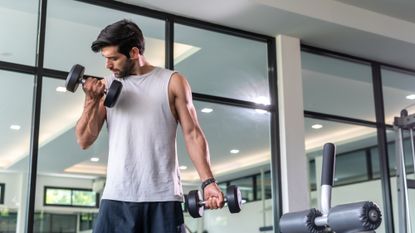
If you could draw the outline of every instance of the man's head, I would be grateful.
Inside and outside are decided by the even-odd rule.
[[[143,55],[144,51],[144,40],[142,32],[136,24],[127,20],[121,20],[104,28],[100,33],[97,38],[92,44],[91,49],[95,52],[100,52],[106,59],[106,67],[114,73],[117,78],[122,78],[131,74],[134,72],[134,67],[138,54]]]
[[[94,52],[98,52],[102,50],[102,48],[109,46],[118,46],[118,52],[123,54],[129,58],[130,58],[130,52],[133,47],[137,47],[139,50],[139,54],[143,55],[145,47],[144,39],[143,34],[140,28],[134,23],[128,20],[124,19],[107,26],[101,31],[96,40],[92,43],[91,48]]]

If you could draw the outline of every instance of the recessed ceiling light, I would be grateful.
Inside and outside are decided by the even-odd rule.
[[[187,166],[183,166],[185,165],[181,166],[178,168],[181,170],[186,170],[187,168]]]
[[[415,94],[411,94],[411,95],[406,96],[406,99],[413,100],[415,99]]]
[[[315,124],[311,126],[313,129],[319,129],[323,128],[323,125],[319,124]]]
[[[56,88],[56,91],[59,92],[66,92],[67,91],[65,87],[62,87],[60,86]]]
[[[210,113],[214,110],[211,108],[203,108],[202,110],[201,108],[201,112],[206,113]]]
[[[93,157],[89,160],[93,162],[98,162],[100,159],[97,157]]]
[[[238,154],[240,151],[237,149],[233,149],[229,152],[232,154]]]
[[[15,130],[20,130],[21,128],[21,126],[19,125],[12,125],[11,124],[10,129]]]

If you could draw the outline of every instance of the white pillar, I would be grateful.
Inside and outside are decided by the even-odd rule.
[[[279,121],[280,135],[281,165],[281,180],[283,207],[283,213],[302,210],[309,208],[310,199],[309,194],[308,161],[305,154],[304,135],[304,117],[302,79],[300,39],[282,35],[277,35],[277,50],[278,92]]]

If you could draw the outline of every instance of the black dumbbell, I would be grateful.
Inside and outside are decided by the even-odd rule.
[[[66,79],[65,85],[67,90],[71,92],[75,92],[77,89],[80,83],[82,84],[85,82],[84,75],[85,68],[81,65],[77,64],[75,64],[71,69]],[[113,81],[108,89],[105,89],[104,93],[106,94],[105,100],[104,101],[104,105],[109,108],[113,107],[116,103],[121,92],[122,88],[122,83],[116,80],[113,80]],[[102,78],[99,78],[95,77],[95,78],[100,79]]]
[[[186,200],[189,213],[193,218],[197,218],[202,217],[205,209],[205,201],[202,201],[202,196],[200,191],[198,190],[193,190],[188,193],[187,200]],[[234,185],[230,185],[232,186],[228,186],[226,193],[225,201],[227,204],[228,208],[231,213],[238,213],[241,211],[242,199],[241,193],[238,187]]]

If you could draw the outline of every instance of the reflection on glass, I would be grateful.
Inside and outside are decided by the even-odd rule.
[[[71,194],[72,194],[71,190],[67,189],[49,188],[47,190],[46,188],[46,193],[45,204],[56,205],[71,205]]]
[[[107,139],[107,131],[105,123],[97,140],[91,147],[86,150],[81,150],[76,141],[74,128],[77,121],[82,113],[85,95],[80,87],[76,93],[58,91],[60,87],[64,86],[65,80],[55,79],[46,77],[43,79],[42,104],[39,135],[39,144],[38,173],[37,184],[41,186],[49,186],[64,190],[60,193],[65,193],[65,202],[60,204],[68,205],[68,207],[62,206],[52,208],[58,209],[60,213],[66,213],[71,219],[75,217],[75,227],[77,227],[77,220],[81,212],[93,214],[98,211],[95,194],[102,192],[106,173],[107,156],[108,152]],[[62,228],[68,226],[64,222],[65,216],[54,216],[52,211],[45,209],[43,202],[35,202],[35,211],[42,211],[43,214],[50,214],[50,219],[57,228],[60,223]],[[42,193],[37,193],[38,196],[44,197],[43,189],[37,189],[42,191]],[[91,158],[99,158],[98,162],[95,160],[91,161]],[[86,206],[89,211],[84,211]],[[38,224],[47,224],[43,222]]]
[[[305,136],[306,152],[310,161],[315,160],[310,165],[314,166],[315,174],[314,179],[309,182],[316,185],[316,191],[311,191],[311,203],[320,204],[320,197],[321,189],[320,184],[322,165],[322,148],[325,143],[330,142],[336,144],[336,157],[334,185],[332,192],[332,206],[343,204],[356,202],[364,200],[368,201],[372,201],[378,204],[381,210],[383,209],[382,187],[380,179],[372,180],[372,165],[368,162],[377,154],[371,154],[372,149],[377,146],[377,139],[376,128],[372,128],[328,121],[318,120],[310,118],[305,118]],[[315,124],[319,124],[323,126],[317,130],[311,127]],[[385,224],[381,224],[379,232],[384,232]],[[316,207],[320,208],[318,204]]]
[[[260,167],[269,163],[270,157],[270,113],[259,113],[252,109],[241,108],[209,103],[205,102],[196,101],[194,102],[200,124],[204,132],[209,144],[210,156],[212,167],[216,176],[223,176],[231,174],[240,174],[239,177],[243,177],[244,171],[252,167]],[[178,146],[179,164],[187,167],[187,169],[182,171],[182,180],[189,182],[198,181],[199,178],[190,160],[183,140],[181,128],[179,126],[178,141]],[[209,113],[204,113],[200,111],[205,108],[210,108],[214,110]],[[231,150],[238,150],[238,153],[232,153]]]
[[[246,201],[253,201],[254,199],[254,194],[253,177],[247,177],[245,178],[241,178],[230,182],[230,185],[236,185],[239,189],[241,191],[242,199]]]
[[[268,72],[267,51],[267,44],[265,43],[250,40],[192,27],[177,24],[175,25],[174,40],[175,44],[174,57],[175,69],[181,72],[188,78],[194,92],[256,102],[264,104],[269,104]],[[186,52],[182,53],[183,50],[176,50],[176,46],[182,44],[190,46]]]
[[[385,122],[388,124],[393,124],[394,117],[399,117],[401,110],[407,108],[410,115],[415,113],[414,103],[415,105],[415,74],[410,74],[386,69],[382,69],[382,85],[384,103],[385,115]]]
[[[209,144],[211,164],[215,177],[219,182],[224,192],[227,183],[236,184],[240,187],[243,197],[250,200],[254,198],[253,185],[254,176],[260,173],[262,168],[265,171],[269,171],[269,167],[271,155],[270,142],[270,113],[260,113],[252,109],[248,109],[204,102],[199,101],[195,101],[195,106],[201,126],[205,134]],[[227,208],[215,211],[206,211],[202,219],[204,228],[197,231],[200,232],[204,230],[210,232],[239,232],[243,233],[256,232],[262,226],[264,221],[272,225],[272,203],[268,199],[264,208],[261,201],[254,201],[246,203],[241,212],[236,215],[231,215]],[[190,160],[185,147],[180,127],[179,127],[177,147],[180,165],[184,165],[188,168],[180,173],[183,183],[196,183],[200,185],[199,177]],[[248,208],[259,209],[265,208],[267,212],[266,219],[264,220],[262,215],[253,215],[248,211],[243,210]],[[240,218],[250,218],[250,223],[241,227]],[[194,219],[186,218],[185,223],[191,226],[196,225]],[[205,108],[213,109],[208,113],[200,111]],[[267,183],[271,184],[269,177]],[[192,226],[192,230],[197,229]],[[238,153],[234,152],[238,149]]]
[[[0,61],[10,62],[34,66],[36,55],[36,46],[38,14],[38,1],[26,1],[2,0],[0,3],[0,27],[2,30],[0,36],[1,40],[0,47]]]
[[[302,51],[302,73],[303,85],[304,107],[305,110],[354,118],[375,121],[374,100],[373,96],[372,75],[370,66],[322,56],[308,53]]]
[[[0,78],[4,87],[0,93],[0,98],[3,100],[0,105],[1,112],[0,121],[1,132],[0,137],[0,182],[2,185],[3,202],[0,208],[0,232],[12,231],[13,232],[23,232],[23,227],[25,223],[25,213],[27,206],[28,168],[28,159],[29,154],[31,125],[33,88],[33,76],[5,71],[0,71]]]
[[[268,171],[263,173],[263,179],[261,175],[261,174],[256,176],[257,184],[257,200],[269,199],[272,198],[272,188],[271,175],[270,171]]]
[[[45,67],[67,71],[75,64],[81,64],[86,67],[85,73],[102,77],[109,74],[105,67],[105,62],[102,56],[93,52],[90,47],[93,42],[104,27],[110,24],[123,19],[129,19],[136,23],[142,29],[145,39],[146,48],[144,54],[149,62],[158,66],[164,67],[165,57],[164,21],[102,7],[76,1],[56,0],[52,0],[48,2],[48,7],[46,31],[45,58]],[[66,48],[64,55],[57,51],[62,51],[62,47]]]

